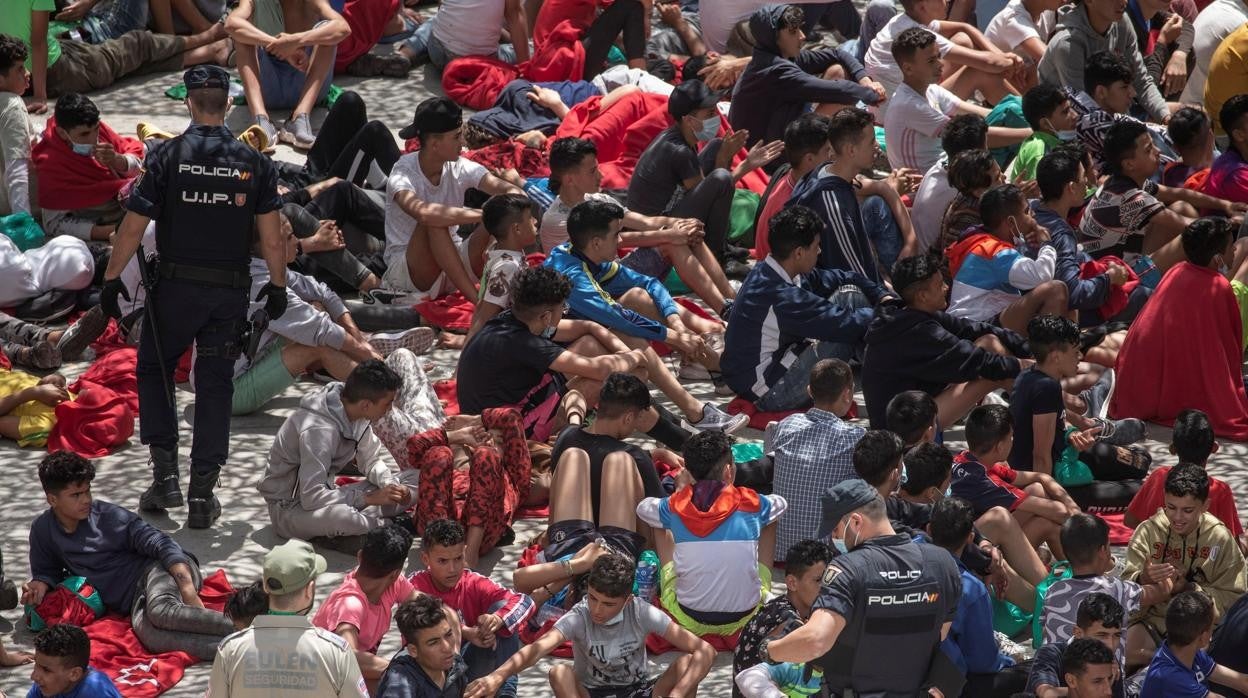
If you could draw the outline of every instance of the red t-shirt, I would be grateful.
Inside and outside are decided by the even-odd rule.
[[[794,184],[791,173],[783,176],[781,180],[774,186],[763,207],[755,232],[755,250],[754,257],[760,260],[765,259],[770,252],[769,238],[769,223],[770,218],[780,212],[792,196]]]
[[[1164,484],[1171,467],[1163,466],[1151,472],[1129,505],[1127,511],[1140,521],[1146,521],[1164,506]],[[1243,532],[1232,492],[1226,483],[1216,478],[1210,477],[1210,485],[1208,503],[1208,511],[1227,526],[1234,537],[1238,538]]]

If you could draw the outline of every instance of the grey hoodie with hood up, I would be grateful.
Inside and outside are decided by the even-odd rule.
[[[334,483],[335,477],[352,462],[371,484],[379,488],[399,480],[381,458],[382,445],[367,420],[349,421],[341,397],[343,383],[333,382],[303,398],[298,409],[283,423],[275,438],[265,475],[258,489],[266,501],[282,503],[297,500],[300,507],[309,512],[335,505],[348,505],[357,510],[366,508],[362,488],[338,488]]]
[[[1123,57],[1129,65],[1133,76],[1138,101],[1152,119],[1161,122],[1169,113],[1166,102],[1150,76],[1138,47],[1137,39],[1129,18],[1125,14],[1112,24],[1104,35],[1095,31],[1090,24],[1085,6],[1081,3],[1059,8],[1057,29],[1049,41],[1038,67],[1039,81],[1060,87],[1067,86],[1077,91],[1084,90],[1084,70],[1090,56],[1101,51],[1108,51]]]

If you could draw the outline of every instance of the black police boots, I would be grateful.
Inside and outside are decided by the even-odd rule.
[[[217,474],[207,475],[202,475],[193,471],[188,492],[188,511],[187,528],[202,529],[210,528],[221,515],[222,509],[219,501],[213,493],[217,480]]]
[[[178,508],[184,505],[183,495],[180,489],[177,447],[168,450],[155,446],[149,446],[153,478],[153,482],[140,498],[140,510],[145,511],[160,511],[172,508]]]

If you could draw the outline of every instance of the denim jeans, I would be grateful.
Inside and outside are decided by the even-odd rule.
[[[824,341],[819,341],[803,351],[788,369],[786,374],[755,403],[761,411],[787,411],[809,408],[813,403],[808,391],[810,375],[816,363],[824,358],[836,358],[847,361],[855,356],[859,349],[859,344]],[[839,289],[829,299],[834,305],[848,309],[868,308],[870,304],[864,293],[856,287],[847,286]]]
[[[433,34],[433,21],[426,21],[417,27],[412,36],[402,44],[414,53],[413,62],[419,63],[427,59],[439,71],[443,70],[450,61],[459,57],[448,50]],[[501,44],[496,57],[504,62],[511,64],[517,64],[517,58],[514,46],[510,44]]]
[[[875,247],[878,258],[884,269],[890,270],[900,255],[902,244],[900,230],[886,201],[881,196],[870,196],[862,202],[860,209],[865,229]]]
[[[285,61],[277,58],[260,47],[256,47],[260,87],[266,109],[293,109],[298,103],[308,75]],[[317,104],[323,103],[328,93],[334,75],[332,65],[322,84],[316,99]],[[305,49],[308,53],[310,58],[312,49]]]
[[[520,649],[519,636],[514,634],[508,637],[497,635],[495,647],[491,649],[482,648],[468,642],[464,643],[461,654],[467,666],[467,678],[470,682],[491,673],[498,668]],[[504,698],[513,698],[517,695],[518,677],[514,675],[508,678],[500,688],[497,695]],[[502,607],[503,602],[499,601],[494,603],[490,608],[491,613]],[[468,623],[475,623],[475,619],[464,619]]]

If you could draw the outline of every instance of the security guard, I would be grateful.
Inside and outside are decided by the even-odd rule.
[[[312,696],[336,696],[340,698],[368,698],[369,694],[353,651],[342,637],[311,625],[306,616],[314,603],[316,579],[328,567],[325,558],[316,553],[312,545],[302,540],[292,539],[268,552],[263,563],[263,586],[269,597],[269,613],[255,618],[251,627],[228,636],[222,640],[213,663],[208,694],[214,697],[247,698],[306,698]]]
[[[228,452],[234,361],[242,352],[250,283],[249,270],[253,229],[257,231],[272,280],[260,292],[271,320],[281,316],[286,306],[284,242],[281,238],[276,171],[269,158],[238,141],[223,124],[228,107],[229,73],[216,66],[195,66],[183,74],[192,124],[182,136],[174,138],[148,153],[143,174],[127,201],[128,212],[119,227],[99,302],[107,315],[120,318],[119,296],[130,298],[119,276],[137,250],[149,221],[155,219],[158,261],[145,281],[149,294],[137,364],[141,441],[150,448],[154,482],[139,500],[142,511],[160,510],[183,506],[178,469],[178,426],[171,386],[175,365],[193,341],[197,346],[194,432],[187,527],[209,528],[222,511],[213,490]]]
[[[913,543],[907,536],[896,534],[888,520],[884,502],[876,490],[860,479],[845,480],[828,489],[822,497],[823,519],[817,537],[822,540],[832,533],[835,546],[844,551],[830,563],[809,621],[783,638],[762,641],[759,652],[770,662],[816,662],[823,670],[826,684],[835,696],[851,688],[855,697],[906,698],[928,694],[930,672],[944,660],[939,645],[951,625],[961,593],[960,573],[951,555],[938,547]]]

